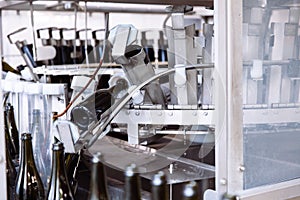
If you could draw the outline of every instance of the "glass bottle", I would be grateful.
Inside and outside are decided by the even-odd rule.
[[[103,157],[101,153],[99,152],[93,156],[92,163],[91,178],[90,185],[90,189],[89,200],[108,200],[109,198],[107,187],[106,174],[105,169],[103,163]]]
[[[34,109],[33,112],[33,121],[31,129],[32,135],[32,140],[33,152],[36,163],[36,167],[37,167],[39,173],[45,188],[47,187],[47,172],[46,168],[45,161],[46,152],[49,147],[46,144],[45,137],[41,121],[42,117],[41,118],[41,113],[39,109]]]
[[[125,172],[125,200],[140,200],[141,198],[141,183],[140,178],[138,172],[137,166],[134,164],[130,164],[132,165],[127,166]]]
[[[19,135],[15,120],[14,112],[14,108],[13,107],[9,102],[6,107],[6,111],[7,125],[9,134],[12,141],[13,147],[17,154],[16,154],[14,158],[18,158],[19,156]]]
[[[59,141],[54,137],[55,133],[52,131],[54,130],[53,125],[54,121],[58,118],[54,117],[57,115],[57,112],[53,112],[53,113],[48,114],[45,120],[46,120],[45,134],[45,137],[43,146],[44,150],[42,155],[41,155],[43,159],[45,167],[45,180],[43,181],[47,180],[47,182],[44,182],[45,189],[46,188],[48,188],[48,185],[51,173],[52,154],[52,145]]]
[[[185,185],[183,192],[183,200],[198,200],[200,199],[198,194],[197,183],[194,181],[193,181],[189,182],[189,183]]]
[[[21,160],[18,174],[16,184],[16,199],[19,200],[44,200],[45,196],[43,184],[40,177],[36,167],[33,155],[32,145],[31,140],[32,142],[32,138],[30,133],[23,133],[21,137],[22,142],[21,145]]]
[[[8,199],[13,200],[14,198],[15,184],[17,173],[14,165],[10,154],[9,151],[6,151],[6,166],[7,184],[7,195]]]
[[[9,134],[7,120],[7,111],[4,111],[4,126],[5,134],[6,150],[10,153],[10,157],[11,155],[12,159],[15,159],[16,158],[18,153],[17,153],[15,148],[12,142],[11,138]]]
[[[66,172],[64,161],[64,148],[63,143],[59,142],[53,144],[52,151],[53,149],[52,168],[49,185],[49,188],[47,194],[47,199],[50,200],[72,200],[74,199],[74,195],[69,183]]]
[[[167,182],[165,174],[163,171],[160,171],[156,174],[155,174],[153,178],[151,184],[152,182],[152,200],[167,200],[169,199],[169,195],[167,186]]]

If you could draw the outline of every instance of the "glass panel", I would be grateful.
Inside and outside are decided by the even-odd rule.
[[[268,0],[243,0],[243,93],[244,115],[244,159],[246,171],[244,177],[244,188],[247,189],[259,186],[277,183],[293,179],[300,177],[300,73],[299,46],[300,42],[299,31],[300,0],[294,1]]]

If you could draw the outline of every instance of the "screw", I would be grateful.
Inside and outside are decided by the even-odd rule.
[[[193,112],[193,116],[197,116],[197,112]]]
[[[204,112],[203,115],[206,116],[208,115],[208,112]]]
[[[137,110],[135,113],[136,116],[139,116],[140,114],[139,110],[138,112]]]
[[[158,112],[158,116],[162,116],[162,112],[160,112],[162,111]]]
[[[173,112],[169,112],[169,116],[173,116]]]

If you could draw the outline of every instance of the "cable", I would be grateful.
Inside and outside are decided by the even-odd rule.
[[[104,57],[104,55],[106,51],[106,44],[108,37],[108,29],[107,24],[108,24],[107,20],[109,19],[107,16],[105,26],[105,37],[103,45],[103,52],[101,56],[101,58],[99,64],[97,68],[93,74],[92,76],[87,83],[74,98],[70,102],[67,106],[64,111],[59,114],[53,116],[58,118],[64,115],[69,109],[72,105],[88,87],[93,80],[94,80],[100,69],[102,65]]]

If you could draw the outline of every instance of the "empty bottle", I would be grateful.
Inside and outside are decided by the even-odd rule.
[[[8,199],[9,199],[13,200],[14,198],[15,184],[17,173],[14,165],[10,154],[9,151],[6,151],[6,166],[7,184],[7,195]]]
[[[46,152],[49,147],[47,145],[45,139],[44,129],[43,129],[41,120],[42,118],[41,113],[39,109],[34,109],[33,112],[33,123],[31,128],[32,136],[32,140],[33,152],[36,163],[36,166],[43,182],[45,189],[47,185],[47,167],[45,163],[46,159]]]
[[[169,194],[168,190],[166,177],[164,172],[162,171],[160,171],[156,174],[155,174],[152,180],[152,200],[168,200],[169,198]]]
[[[189,182],[189,183],[185,185],[183,192],[183,200],[198,200],[200,199],[198,193],[198,189],[197,189],[198,187],[196,182],[194,181],[193,181]]]
[[[103,157],[101,153],[98,153],[93,156],[92,163],[91,178],[90,185],[90,189],[89,200],[108,200],[109,198],[107,187],[106,174],[105,169],[103,163]]]
[[[22,142],[21,145],[21,158],[19,170],[16,183],[16,199],[19,200],[44,200],[45,196],[43,184],[40,177],[36,167],[33,155],[32,146],[32,138],[30,133],[23,133],[21,137]]]
[[[16,153],[15,157],[12,158],[18,158],[19,156],[19,135],[15,120],[14,112],[14,108],[13,107],[9,102],[6,107],[7,121],[7,125],[9,134],[12,141],[13,147],[15,149]]]
[[[140,175],[139,177],[137,166],[134,164],[128,165],[125,171],[125,200],[140,200],[141,198],[141,186]]]
[[[53,149],[52,168],[51,174],[50,178],[49,187],[47,194],[47,198],[45,199],[52,200],[72,200],[74,199],[74,195],[69,183],[66,172],[64,161],[64,148],[63,143],[59,142],[58,142],[54,144],[53,143],[52,151]]]
[[[7,120],[7,113],[8,112],[4,111],[4,123],[5,137],[6,149],[10,154],[11,158],[14,159],[16,158],[18,153],[17,153],[15,148],[12,142],[11,138],[9,134]]]

